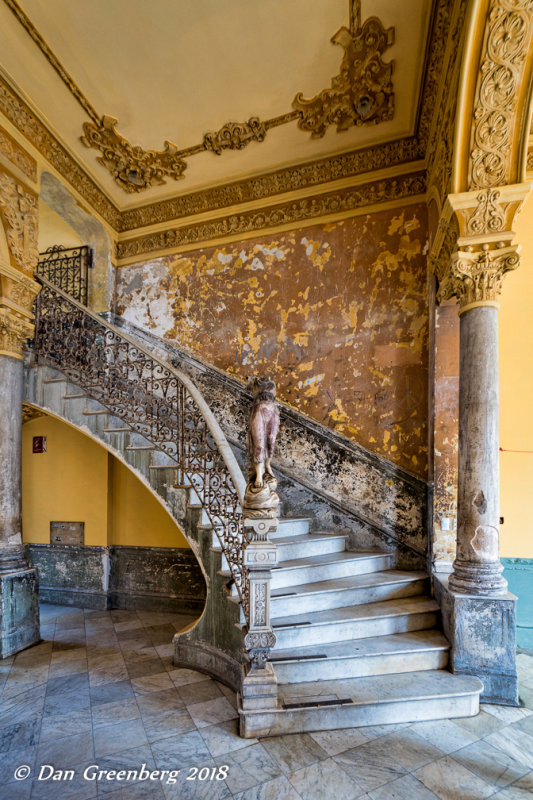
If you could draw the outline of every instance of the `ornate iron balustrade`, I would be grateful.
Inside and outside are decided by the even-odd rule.
[[[86,245],[76,248],[65,248],[59,245],[48,248],[45,252],[41,253],[37,267],[36,273],[43,277],[81,303],[87,306],[88,274],[88,269],[92,267],[92,249]]]
[[[88,310],[42,276],[35,276],[43,286],[36,300],[34,351],[37,362],[57,369],[176,462],[179,484],[193,487],[212,525],[230,569],[247,619],[249,615],[249,586],[244,565],[244,552],[246,544],[242,515],[245,480],[228,443],[212,413],[194,384],[182,373],[157,360],[139,344]]]

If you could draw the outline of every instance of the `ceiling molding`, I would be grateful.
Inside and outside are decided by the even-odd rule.
[[[0,153],[4,156],[28,178],[35,184],[37,180],[37,163],[1,125],[0,127]]]
[[[425,170],[418,172],[390,177],[335,191],[310,196],[273,205],[230,214],[211,220],[190,223],[179,227],[173,227],[130,238],[120,238],[116,247],[116,259],[118,266],[139,261],[148,255],[161,254],[195,248],[207,243],[219,243],[297,226],[303,224],[307,225],[353,215],[358,210],[413,198],[424,198],[426,189]]]
[[[142,254],[153,253],[146,246],[150,239],[167,253],[174,230],[180,242],[175,248],[191,247],[217,239],[222,229],[230,230],[229,219],[242,218],[242,236],[256,235],[262,230],[270,230],[275,221],[272,215],[276,210],[293,225],[319,220],[314,199],[327,215],[335,215],[333,199],[326,204],[326,197],[338,196],[338,216],[346,215],[350,203],[348,196],[350,190],[328,191],[328,184],[356,178],[391,166],[397,169],[410,163],[412,171],[418,169],[420,160],[431,157],[437,137],[435,126],[439,94],[444,76],[442,67],[450,57],[450,47],[458,47],[459,43],[450,36],[451,17],[450,0],[435,0],[425,61],[424,76],[415,134],[384,143],[281,168],[236,181],[130,208],[120,209],[80,164],[42,118],[5,78],[0,75],[0,110],[41,156],[75,191],[92,210],[120,237],[120,253],[125,253],[126,243],[143,241]],[[244,204],[269,203],[262,228],[257,210],[253,221]],[[123,235],[154,226],[168,228],[166,240],[162,240],[162,230],[129,237]],[[208,223],[190,218],[218,214],[217,220]],[[182,244],[188,230],[195,242]],[[466,0],[455,0],[454,9],[465,4]],[[183,220],[184,224],[171,227],[167,223]],[[362,206],[355,203],[352,213]],[[121,256],[122,262],[131,256]],[[298,207],[289,212],[291,205]],[[375,202],[369,197],[368,204]]]

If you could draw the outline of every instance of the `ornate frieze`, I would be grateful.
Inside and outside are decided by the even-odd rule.
[[[3,221],[11,257],[14,263],[24,272],[32,274],[37,264],[38,256],[37,234],[38,230],[38,198],[6,172],[0,172],[0,216]]]
[[[287,224],[292,224],[386,202],[423,195],[425,191],[425,172],[410,174],[373,182],[348,189],[293,201],[239,214],[233,214],[205,223],[198,223],[121,241],[117,243],[116,254],[118,260],[131,259],[151,252],[169,250],[180,246],[273,228]]]
[[[16,141],[4,128],[0,126],[0,153],[6,157],[10,162],[20,169],[24,175],[34,182],[37,182],[37,163]]]
[[[520,122],[516,118],[516,112],[527,54],[533,32],[533,0],[491,0],[474,103],[474,122],[471,141],[471,149],[468,180],[470,186],[486,188],[505,184],[510,178],[512,144],[515,127]]]
[[[33,302],[40,288],[39,284],[9,264],[0,262],[0,354],[7,355],[23,359],[27,340],[33,335]]]
[[[312,99],[305,100],[301,92],[297,94],[292,105],[299,114],[298,128],[310,132],[313,138],[322,138],[330,125],[335,125],[338,132],[346,130],[351,127],[371,123],[375,124],[392,119],[394,112],[394,96],[392,82],[393,62],[384,62],[381,55],[394,43],[394,28],[385,29],[380,20],[375,17],[368,18],[362,26],[353,14],[351,30],[343,26],[330,40],[342,46],[345,52],[338,75],[331,80],[331,87],[322,91]]]
[[[116,131],[117,119],[105,115],[98,124],[87,122],[83,125],[84,135],[80,138],[85,147],[98,149],[102,154],[96,160],[109,171],[118,185],[127,192],[139,192],[154,185],[161,185],[165,183],[164,178],[169,177],[175,180],[182,178],[187,165],[178,153],[177,146],[166,140],[163,151],[144,150],[141,146],[134,146]]]

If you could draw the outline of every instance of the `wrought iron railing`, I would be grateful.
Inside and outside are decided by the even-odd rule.
[[[36,362],[58,369],[76,384],[173,459],[178,473],[178,483],[193,487],[215,532],[229,567],[247,619],[249,610],[249,587],[243,562],[246,538],[243,527],[242,508],[245,480],[228,443],[205,401],[194,385],[184,374],[161,362],[136,342],[88,310],[46,279],[37,275],[42,288],[36,300],[34,350]]]
[[[56,245],[48,248],[45,252],[40,254],[36,272],[47,280],[82,304],[87,305],[88,293],[88,270],[92,265],[92,249],[86,245],[75,248],[67,248]]]

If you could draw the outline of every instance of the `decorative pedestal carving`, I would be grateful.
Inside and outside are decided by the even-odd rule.
[[[244,642],[251,663],[243,677],[241,697],[243,710],[277,708],[277,680],[271,664],[267,663],[270,651],[276,643],[276,637],[270,625],[270,593],[271,571],[277,564],[278,553],[276,546],[268,537],[278,529],[279,498],[276,492],[277,484],[270,465],[279,426],[279,414],[275,401],[275,384],[268,379],[256,378],[250,382],[254,397],[248,435],[249,477],[243,504],[244,526],[248,541],[244,555],[244,565],[247,571],[249,587],[249,610],[248,629]]]

